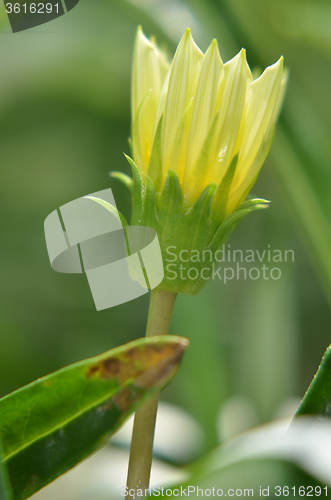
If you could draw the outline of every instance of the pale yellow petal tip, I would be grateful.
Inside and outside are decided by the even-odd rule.
[[[282,75],[284,68],[284,59],[282,55],[275,63],[266,67],[263,72],[259,77],[254,80],[254,83],[260,81],[268,81],[264,79],[273,78],[279,78],[279,84],[281,83]]]
[[[211,46],[214,50],[218,50],[218,43],[216,38],[214,38],[211,43],[209,47],[210,48]]]
[[[277,71],[281,71],[283,70],[284,62],[284,58],[282,55],[275,63],[267,67],[265,71],[269,69],[271,69]]]
[[[146,43],[147,41],[148,45],[150,43],[149,40],[146,36],[143,31],[142,26],[138,26],[135,39],[136,43],[140,43],[142,42]]]
[[[233,58],[226,62],[225,66],[237,65],[241,64],[245,62],[247,65],[246,54],[246,49],[244,48],[242,48]]]
[[[191,30],[190,28],[186,28],[186,29],[180,41],[178,46],[184,43],[187,43],[194,38],[192,36]]]
[[[206,55],[209,51],[212,52],[217,58],[217,55],[223,64],[223,62],[220,53],[218,44],[217,39],[214,38],[208,48],[206,52]]]
[[[138,38],[143,38],[148,40],[144,33],[141,25],[139,25],[136,32],[136,40],[140,39]]]
[[[156,40],[154,35],[153,37],[153,35],[148,38],[144,33],[142,27],[143,26],[138,26],[136,34],[136,38],[135,41],[136,45],[138,45],[145,46],[151,48],[155,48],[156,44]]]

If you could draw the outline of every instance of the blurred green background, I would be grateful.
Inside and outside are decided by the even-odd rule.
[[[189,26],[198,45],[205,51],[212,38],[217,38],[223,61],[229,60],[244,46],[251,69],[273,64],[282,53],[290,70],[290,81],[285,103],[272,148],[253,193],[273,201],[270,209],[253,214],[244,221],[228,241],[232,249],[294,249],[296,261],[281,264],[282,276],[279,280],[236,280],[226,283],[214,279],[197,297],[181,296],[177,299],[170,333],[189,337],[191,344],[177,378],[162,394],[162,400],[179,405],[195,417],[204,431],[203,452],[243,429],[288,413],[307,388],[331,339],[331,91],[331,5],[329,0],[195,0],[191,1],[173,0],[80,0],[78,6],[61,18],[25,32],[13,34],[1,4],[0,59],[1,255],[0,376],[0,396],[68,364],[97,354],[144,335],[148,305],[148,296],[108,310],[96,312],[85,276],[57,274],[50,267],[44,238],[43,223],[48,214],[58,207],[83,195],[111,187],[119,209],[129,218],[131,197],[122,185],[108,176],[110,170],[130,171],[122,152],[128,152],[127,138],[130,132],[130,77],[133,42],[137,25],[141,24],[147,36],[154,34],[171,56],[185,28]]]

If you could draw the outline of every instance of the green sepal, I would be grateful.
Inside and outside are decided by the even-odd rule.
[[[203,216],[205,219],[210,217],[211,206],[214,194],[217,188],[216,184],[212,183],[206,187],[199,197],[192,206],[187,212],[187,216],[199,217]]]
[[[153,182],[147,174],[145,177],[145,189],[143,201],[143,207],[141,219],[139,225],[154,228],[158,233],[160,228],[159,225],[159,221],[156,206],[156,200],[154,186]]]
[[[147,172],[150,178],[152,179],[156,193],[161,191],[163,177],[162,164],[162,152],[161,148],[162,138],[162,132],[163,114],[159,121],[154,140],[150,159]]]
[[[138,225],[141,217],[143,204],[144,188],[142,178],[140,173],[135,163],[129,156],[125,155],[126,158],[131,168],[132,174],[133,185],[132,194],[132,222],[131,220],[132,225]]]
[[[252,211],[251,209],[243,209],[230,214],[218,228],[210,244],[207,248],[214,252],[220,248],[222,244],[224,244],[227,238],[237,225],[246,215]]]
[[[242,203],[242,204],[235,209],[235,212],[244,209],[249,208],[253,211],[256,210],[265,209],[269,207],[270,201],[264,199],[258,198],[251,198]]]
[[[229,166],[223,178],[218,187],[214,197],[213,203],[212,216],[212,220],[216,222],[220,222],[224,220],[226,216],[228,200],[231,187],[238,161],[238,155],[237,153],[231,161]]]
[[[118,171],[110,171],[109,174],[109,176],[120,181],[121,182],[128,188],[131,193],[132,193],[133,187],[133,182],[132,178],[128,175],[122,172]]]
[[[83,198],[88,199],[94,201],[102,206],[118,219],[121,223],[123,227],[129,226],[128,225],[128,223],[125,218],[118,209],[108,202],[100,198],[99,198],[92,196],[86,196]]]
[[[158,204],[161,209],[166,210],[170,214],[171,212],[175,213],[179,213],[184,212],[183,203],[183,197],[178,177],[175,171],[170,169],[168,171],[164,187],[161,195],[159,198]]]
[[[255,210],[266,208],[268,201],[261,199],[248,199],[230,215],[225,216],[226,207],[222,200],[227,199],[229,194],[237,162],[237,155],[232,161],[225,176],[219,186],[212,184],[207,186],[196,201],[188,210],[185,206],[183,195],[177,172],[168,170],[164,186],[162,192],[157,192],[153,180],[146,174],[142,177],[137,167],[131,158],[127,157],[132,169],[133,181],[133,199],[138,199],[137,203],[133,202],[131,224],[150,227],[157,232],[162,254],[165,272],[164,280],[157,288],[178,293],[196,294],[207,280],[203,278],[183,280],[177,276],[173,279],[167,270],[169,259],[169,249],[172,249],[172,257],[176,255],[175,264],[172,264],[172,276],[183,269],[187,271],[193,265],[188,259],[187,263],[179,261],[184,250],[186,256],[196,252],[202,255],[204,251],[209,251],[212,256],[221,246],[239,222],[249,213]],[[195,264],[198,270],[207,267],[208,274],[213,275],[215,261],[210,261],[206,266],[204,262]],[[219,197],[218,213],[216,209],[215,196]]]
[[[214,194],[217,188],[217,184],[211,184],[206,187],[200,196],[189,210],[185,213],[185,219],[192,229],[189,235],[187,235],[187,240],[190,240],[190,248],[200,248],[207,243],[205,236],[208,236],[208,228],[212,231],[213,226],[210,219],[211,208]]]

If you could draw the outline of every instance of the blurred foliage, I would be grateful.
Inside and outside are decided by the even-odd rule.
[[[250,0],[120,0],[80,0],[78,6],[63,17],[43,26],[13,35],[4,14],[0,35],[0,113],[1,189],[1,245],[0,392],[1,396],[37,378],[78,360],[95,355],[144,335],[148,303],[147,296],[108,310],[96,313],[85,277],[54,273],[49,264],[43,233],[43,221],[54,209],[78,197],[109,187],[113,189],[118,208],[129,219],[130,195],[117,180],[108,178],[108,170],[130,171],[122,153],[128,151],[127,138],[130,132],[130,73],[133,41],[137,25],[141,23],[147,35],[154,33],[171,55],[186,26],[190,26],[197,42],[204,51],[213,37],[218,39],[223,61],[233,57],[242,46],[246,47],[249,64],[254,69],[274,63],[282,53],[290,70],[290,84],[274,143],[253,194],[273,201],[269,210],[253,214],[238,228],[228,242],[232,249],[294,249],[296,261],[281,263],[282,277],[278,280],[234,280],[225,284],[217,280],[210,282],[198,296],[178,296],[170,333],[188,336],[191,346],[175,382],[163,392],[163,398],[180,405],[192,413],[205,430],[205,451],[218,444],[216,420],[219,410],[232,395],[244,396],[256,406],[261,423],[274,418],[282,404],[290,398],[303,396],[330,341],[331,267],[331,112],[331,95],[329,91],[331,76],[331,7],[328,0]]]

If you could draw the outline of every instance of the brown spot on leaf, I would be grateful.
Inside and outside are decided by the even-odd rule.
[[[178,366],[182,356],[189,342],[183,339],[183,342],[168,342],[143,345],[143,347],[134,347],[124,352],[119,356],[106,358],[97,364],[91,366],[85,375],[89,378],[96,375],[103,379],[115,379],[120,385],[133,378],[137,387],[146,389],[162,383],[163,379],[169,377]],[[121,396],[120,406],[125,406],[123,396]]]
[[[174,375],[178,368],[184,353],[184,349],[182,345],[174,346],[172,353],[164,359],[160,360],[157,364],[152,366],[147,370],[142,373],[137,377],[135,381],[135,385],[140,388],[149,389],[156,385],[164,383],[168,379],[170,379],[172,375]]]
[[[121,391],[113,399],[117,405],[119,409],[123,412],[127,411],[129,407],[133,404],[137,403],[141,398],[141,394],[140,394],[135,391],[130,387],[127,387]]]
[[[106,375],[108,373],[112,376],[117,374],[120,373],[121,369],[121,364],[119,360],[115,358],[111,358],[105,360],[102,366],[103,366],[103,371]]]

